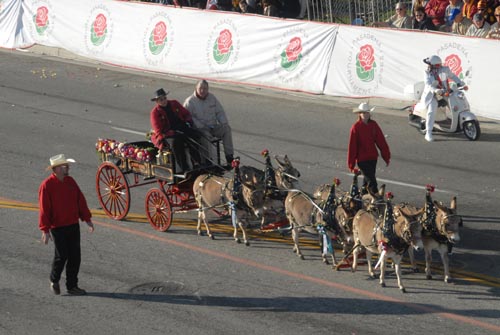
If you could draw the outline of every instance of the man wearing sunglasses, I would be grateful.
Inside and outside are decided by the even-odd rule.
[[[398,2],[395,7],[396,13],[384,22],[375,22],[371,25],[374,27],[386,27],[402,29],[412,29],[412,22],[411,17],[407,15],[407,8],[405,4],[401,2]]]

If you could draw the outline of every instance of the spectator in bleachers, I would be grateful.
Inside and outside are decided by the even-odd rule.
[[[458,11],[455,15],[454,22],[452,26],[451,33],[459,35],[466,35],[467,31],[472,24],[471,20],[463,16],[462,11]]]
[[[476,13],[473,18],[473,23],[469,28],[466,33],[466,36],[481,37],[486,37],[490,29],[490,27],[489,23],[485,22],[485,20],[482,14],[478,13]]]
[[[487,36],[487,38],[498,39],[500,39],[500,6],[499,6],[495,8],[494,15],[495,17],[497,22],[492,25],[489,32]]]
[[[424,7],[415,7],[414,12],[414,17],[412,21],[412,29],[421,30],[427,30],[436,31],[437,29],[430,18],[426,15]]]
[[[280,13],[280,9],[278,1],[274,0],[264,0],[262,1],[263,9],[263,15],[266,16],[271,16],[278,17]]]
[[[249,5],[246,0],[240,0],[239,2],[237,11],[241,13],[255,13],[255,8],[250,6]]]
[[[395,8],[396,14],[392,16],[383,22],[375,22],[371,25],[374,27],[386,27],[404,29],[412,29],[412,18],[407,15],[407,8],[405,4],[401,2],[397,2]]]
[[[425,12],[427,16],[431,18],[434,25],[439,29],[445,24],[445,20],[444,18],[446,9],[449,3],[449,0],[430,0],[427,4],[425,8]]]
[[[444,17],[445,23],[442,27],[442,31],[450,32],[451,30],[451,26],[453,25],[454,19],[456,15],[456,10],[461,11],[463,6],[463,4],[462,0],[449,0],[449,4],[446,8]]]
[[[463,0],[464,2],[464,4],[462,8],[462,15],[472,21],[474,15],[477,11],[477,0]]]
[[[494,8],[492,8],[488,2],[484,0],[480,0],[478,3],[477,7],[478,9],[478,13],[481,13],[485,19],[485,22],[489,23],[491,25],[495,23],[496,21],[493,12],[494,12]]]

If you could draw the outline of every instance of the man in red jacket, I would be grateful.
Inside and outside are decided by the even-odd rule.
[[[425,7],[425,12],[427,16],[431,18],[433,23],[439,31],[445,23],[445,16],[446,8],[449,4],[449,0],[430,0]]]
[[[177,100],[167,100],[167,92],[162,88],[156,91],[155,96],[151,101],[156,101],[156,106],[151,110],[150,119],[153,132],[150,139],[159,150],[168,150],[172,144],[175,158],[183,172],[189,170],[185,149],[186,144],[188,146],[193,163],[195,169],[200,163],[200,135],[193,127],[192,117],[189,111],[182,106]]]
[[[49,240],[54,240],[55,252],[50,276],[51,288],[56,295],[60,294],[59,282],[64,267],[66,267],[66,286],[68,294],[75,295],[85,295],[86,291],[78,287],[78,274],[81,261],[80,236],[79,220],[85,221],[89,227],[89,231],[93,232],[94,228],[91,218],[91,214],[84,196],[76,182],[69,174],[69,163],[74,163],[74,159],[67,159],[61,154],[50,158],[50,166],[46,169],[52,169],[52,174],[42,182],[39,188],[39,227],[42,232],[42,243],[47,244]]]
[[[371,120],[370,114],[374,109],[366,103],[361,103],[358,108],[352,111],[358,114],[358,120],[351,126],[348,150],[348,167],[352,172],[357,164],[364,177],[363,188],[364,194],[368,189],[373,193],[378,193],[378,187],[376,177],[376,168],[378,156],[377,147],[380,152],[382,157],[388,166],[390,162],[391,152],[380,127],[374,120]]]

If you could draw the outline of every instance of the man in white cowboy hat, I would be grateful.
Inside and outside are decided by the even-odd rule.
[[[79,219],[86,222],[90,232],[94,232],[94,226],[91,220],[91,214],[84,196],[76,182],[69,174],[69,163],[75,163],[75,159],[67,158],[63,153],[50,158],[50,165],[46,170],[52,170],[52,174],[42,182],[39,188],[39,227],[42,232],[42,243],[47,244],[49,240],[54,240],[55,251],[50,278],[50,285],[54,294],[59,295],[60,291],[59,281],[64,268],[66,267],[66,286],[68,294],[75,295],[85,295],[86,291],[78,287],[78,276],[81,260]]]
[[[390,150],[383,133],[377,122],[371,119],[370,113],[376,109],[367,103],[362,103],[356,108],[352,112],[358,114],[358,120],[351,126],[350,133],[347,162],[350,172],[354,170],[356,163],[364,177],[362,192],[365,193],[368,189],[373,193],[378,193],[378,187],[376,177],[376,167],[379,154],[378,149],[382,157],[388,166],[390,162],[391,155]]]

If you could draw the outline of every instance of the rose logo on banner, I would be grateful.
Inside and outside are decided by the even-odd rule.
[[[375,51],[371,44],[367,44],[362,46],[361,45],[359,52],[356,57],[356,73],[359,79],[364,82],[369,82],[373,81],[375,74],[375,69],[377,65],[375,61]]]
[[[465,78],[464,77],[462,68],[461,64],[461,60],[459,56],[455,54],[450,54],[452,55],[447,56],[445,60],[444,65],[450,68],[450,69],[455,75],[461,79]]]
[[[33,16],[33,20],[35,24],[36,31],[37,31],[39,35],[44,35],[45,32],[49,26],[49,15],[48,17],[49,12],[48,8],[46,6],[42,6],[37,9],[37,13]]]
[[[149,40],[149,49],[152,55],[156,55],[160,54],[163,50],[167,41],[167,24],[163,21],[159,21],[155,26],[150,35]]]
[[[222,64],[226,63],[229,59],[233,50],[233,46],[232,35],[229,29],[225,29],[220,32],[219,36],[216,40],[213,46],[213,58],[218,64]]]
[[[466,47],[460,43],[454,42],[450,42],[452,43],[447,43],[437,50],[436,54],[441,57],[444,61],[444,65],[450,68],[451,72],[453,73],[463,81],[467,82],[469,86],[472,82],[472,65],[469,57],[469,53]]]
[[[302,40],[298,37],[293,37],[290,41],[288,45],[285,49],[281,54],[281,67],[288,71],[292,71],[296,69],[302,59]]]
[[[101,13],[102,14],[98,14],[94,21],[91,29],[91,33],[90,37],[91,41],[94,46],[98,46],[102,44],[106,38],[107,32],[107,18]]]
[[[113,35],[113,17],[110,10],[104,5],[100,3],[100,5],[93,7],[88,14],[83,31],[85,35],[84,36],[85,46],[88,52],[92,54],[100,54],[110,45]]]

